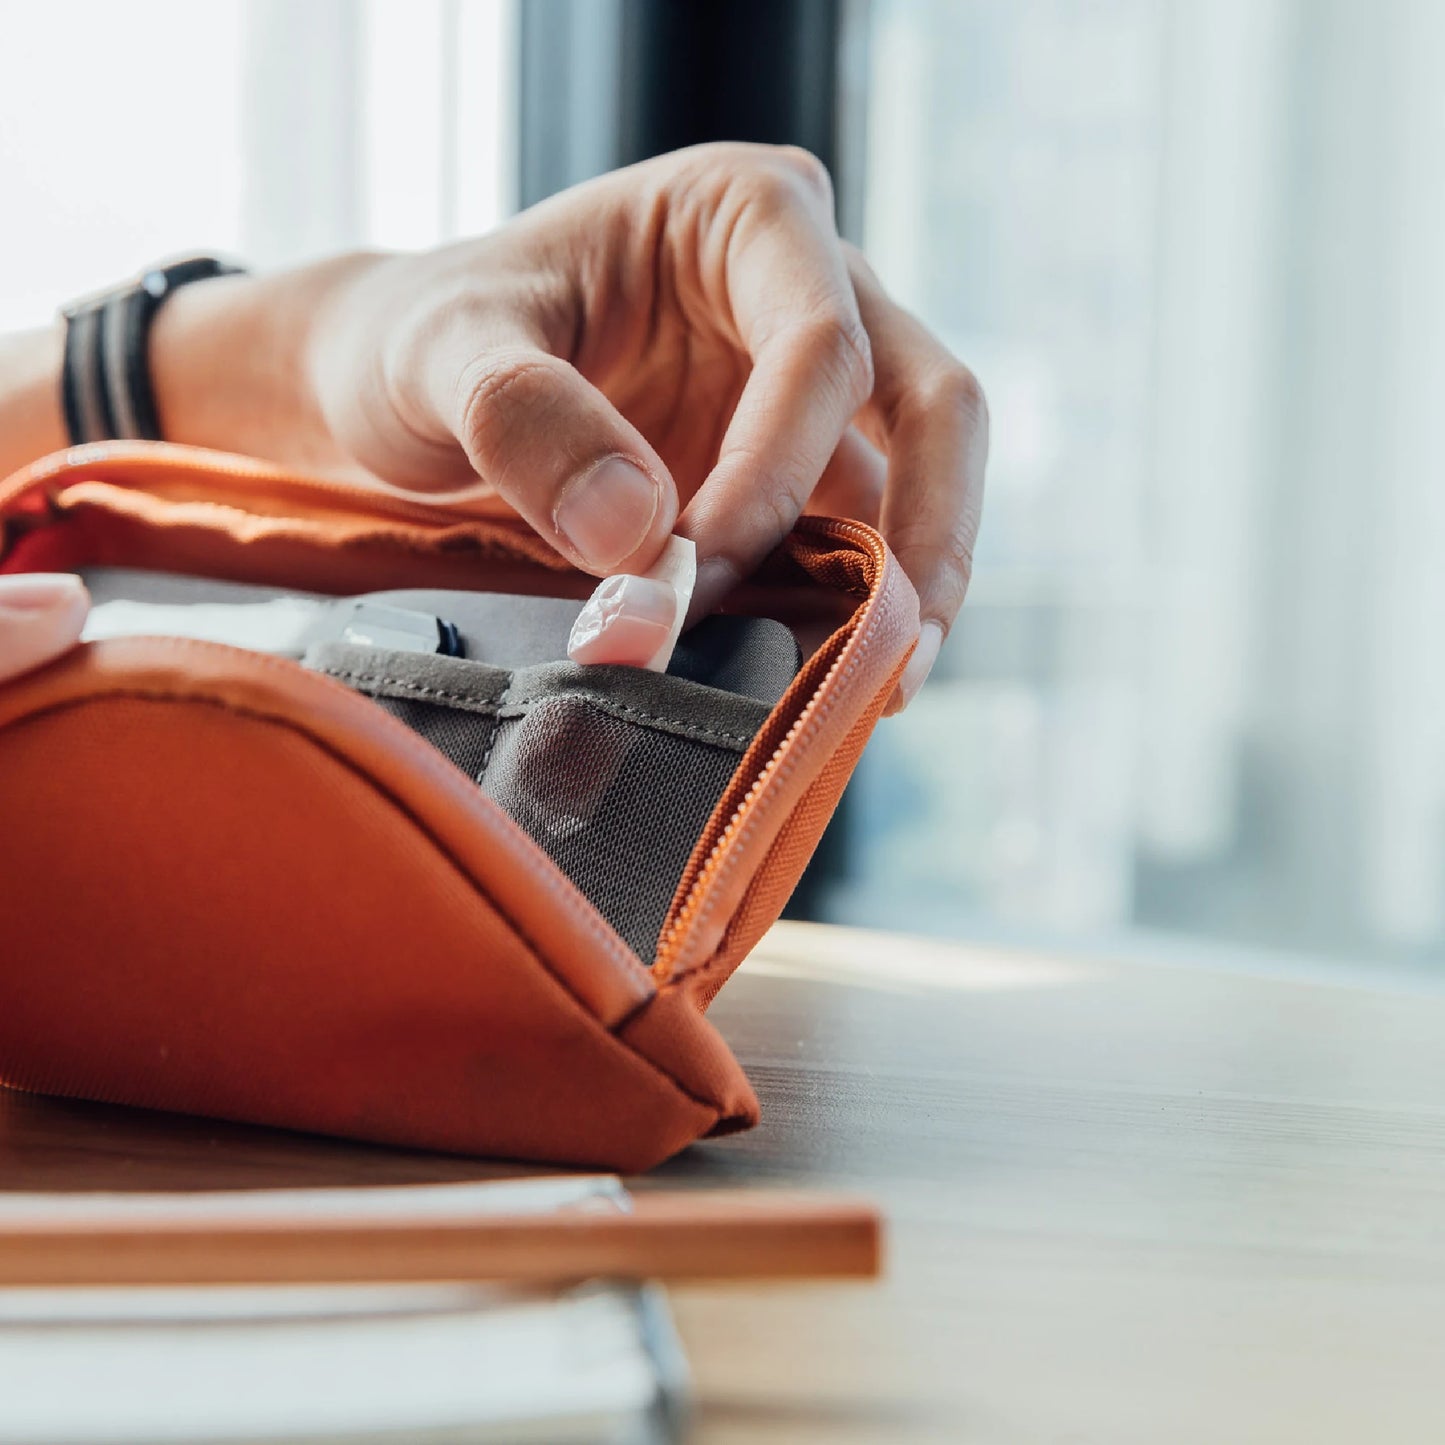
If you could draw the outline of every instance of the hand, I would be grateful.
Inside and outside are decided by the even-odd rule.
[[[69,574],[19,574],[0,576],[0,683],[58,657],[77,642],[89,607],[89,598],[79,578]]]
[[[212,282],[183,291],[161,312],[157,385],[168,435],[339,470],[354,468],[398,486],[431,492],[485,483],[580,567],[599,576],[646,571],[675,527],[696,542],[700,567],[694,614],[713,606],[781,540],[804,508],[878,524],[920,593],[922,633],[894,706],[917,692],[965,595],[979,520],[987,442],[987,411],[975,378],[918,322],[890,301],[860,254],[838,239],[827,172],[803,151],[731,144],[693,148],[613,173],[549,199],[488,236],[424,254],[350,256],[269,281]],[[250,332],[223,346],[226,297],[252,306]],[[223,434],[238,418],[230,397],[250,395],[253,426],[245,437]],[[271,397],[260,403],[246,373],[271,368]],[[190,309],[195,345],[164,347]],[[206,336],[221,359],[208,370],[194,356]]]

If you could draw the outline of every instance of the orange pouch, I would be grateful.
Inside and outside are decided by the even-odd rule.
[[[605,771],[587,729],[664,724],[592,687],[588,668],[563,703],[499,696],[479,708],[492,732],[481,767],[512,781],[489,792],[407,721],[407,707],[435,702],[403,678],[366,694],[366,679],[218,643],[145,635],[85,643],[59,662],[0,686],[0,1082],[19,1088],[441,1150],[633,1171],[651,1167],[695,1139],[752,1126],[759,1106],[746,1077],[703,1011],[782,908],[814,848],[917,637],[917,598],[877,533],[852,521],[805,519],[731,606],[786,622],[804,644],[801,671],[746,733],[696,739],[631,782],[627,847],[613,830],[590,840],[572,811],[520,816],[558,778]],[[487,519],[198,449],[132,442],[71,449],[0,483],[0,573],[119,567],[334,595],[413,587],[580,598],[593,586],[513,518]],[[680,825],[668,791],[712,742],[704,765],[720,769],[704,816],[687,821],[682,854],[660,872],[647,838]],[[620,936],[606,892],[659,898],[646,935]]]

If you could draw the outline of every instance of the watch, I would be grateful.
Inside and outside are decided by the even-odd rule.
[[[152,267],[122,285],[78,299],[61,310],[67,324],[61,382],[63,412],[71,444],[118,439],[162,439],[147,351],[151,327],[159,309],[179,287],[220,276],[244,272],[242,267],[210,255],[194,255]]]

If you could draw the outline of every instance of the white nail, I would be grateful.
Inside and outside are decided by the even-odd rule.
[[[574,625],[569,639],[568,654],[575,661],[584,663],[645,666],[670,635],[679,607],[678,595],[669,584],[652,578],[624,575],[605,579],[586,604]]]
[[[907,707],[921,688],[935,665],[943,639],[943,628],[938,622],[929,620],[922,624],[918,642],[899,682],[900,708]]]
[[[81,604],[86,595],[84,586],[79,577],[69,573],[21,573],[0,576],[0,608],[17,612],[35,612],[74,608]]]

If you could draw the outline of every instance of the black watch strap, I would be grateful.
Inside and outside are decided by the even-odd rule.
[[[149,335],[155,315],[166,299],[184,284],[240,272],[243,268],[212,256],[201,254],[150,268],[130,283],[77,300],[62,311],[67,323],[61,383],[64,416],[71,444],[112,439],[162,439],[149,362]]]

